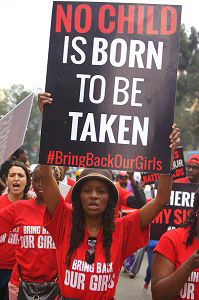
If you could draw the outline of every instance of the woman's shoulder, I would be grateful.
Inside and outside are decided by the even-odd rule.
[[[184,240],[188,232],[189,228],[189,227],[187,228],[177,228],[169,230],[162,235],[161,239],[165,238],[169,239],[174,242],[176,241],[183,240]]]
[[[15,206],[18,208],[25,207],[32,207],[36,205],[36,203],[35,199],[32,198],[28,199],[27,200],[25,199],[19,200],[15,202]]]
[[[8,196],[8,194],[3,194],[5,195],[0,196],[0,209],[3,208],[8,205],[12,203],[13,202],[9,201]]]
[[[8,199],[8,193],[4,194],[0,196],[0,201],[5,201],[3,200]]]
[[[120,228],[124,226],[132,225],[133,227],[133,223],[135,226],[135,223],[139,223],[140,225],[140,216],[139,218],[140,212],[139,214],[140,209],[136,210],[129,214],[120,218],[116,218],[115,220],[115,224],[116,228]]]

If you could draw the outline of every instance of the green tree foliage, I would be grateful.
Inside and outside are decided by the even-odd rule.
[[[4,89],[0,89],[0,118],[6,114],[8,110],[8,107],[6,97],[6,90]]]
[[[40,138],[41,124],[42,117],[37,105],[37,99],[36,97],[39,91],[38,89],[37,91],[35,91],[36,96],[34,96],[33,104],[27,129],[23,146],[23,148],[27,150],[29,155],[29,160],[30,164],[39,162],[38,161],[38,157],[39,145]],[[5,103],[7,103],[6,110],[4,106],[4,109],[2,115],[8,112],[9,111],[31,93],[31,91],[29,90],[24,89],[24,85],[13,85],[9,88],[11,89],[4,90],[5,94],[5,99],[6,99]],[[3,101],[0,101],[0,113],[1,111],[1,102]]]
[[[177,87],[176,110],[175,116],[175,120],[181,130],[181,136],[182,144],[185,150],[197,150],[199,147],[199,81],[199,34],[194,27],[191,28],[191,32],[188,34],[184,25],[181,28],[180,50],[179,57],[179,66]]]

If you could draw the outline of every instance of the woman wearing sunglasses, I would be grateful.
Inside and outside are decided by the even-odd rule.
[[[148,226],[169,201],[172,182],[172,175],[161,175],[156,198],[151,201],[139,210],[121,219],[115,220],[115,208],[118,198],[118,191],[111,179],[110,173],[104,169],[85,169],[80,175],[79,179],[74,186],[71,193],[72,208],[68,205],[60,195],[59,189],[53,176],[51,166],[40,165],[40,172],[42,187],[47,208],[44,217],[44,225],[53,237],[57,250],[58,275],[61,292],[64,299],[113,299],[116,291],[116,286],[123,261],[130,255],[138,249],[147,244],[149,235],[149,230]],[[170,137],[171,141],[172,153],[180,142],[179,129],[173,124],[173,131]]]

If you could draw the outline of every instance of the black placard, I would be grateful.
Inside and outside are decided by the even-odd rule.
[[[170,167],[170,155],[169,140],[174,114],[176,82],[179,46],[181,6],[118,3],[80,2],[63,2],[55,1],[53,7],[46,84],[46,91],[51,93],[54,100],[52,104],[44,108],[39,163],[85,167],[95,167],[141,171],[148,171],[156,173],[169,173]]]
[[[173,165],[176,169],[174,174],[173,175],[173,180],[175,180],[186,177],[186,169],[183,152],[183,147],[181,146],[177,148],[174,153],[174,160]],[[141,180],[147,185],[152,184],[160,179],[160,174],[152,173],[142,173],[141,176]]]
[[[198,188],[198,184],[173,183],[171,193],[170,202],[153,221],[151,227],[150,239],[159,240],[162,234],[168,230],[173,229],[179,227],[188,215],[190,210],[193,206],[194,196]],[[157,181],[156,183],[156,189],[157,187]]]

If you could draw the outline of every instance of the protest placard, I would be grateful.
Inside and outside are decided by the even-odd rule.
[[[173,176],[173,180],[186,177],[186,169],[183,152],[183,147],[181,146],[177,148],[174,153],[174,160],[173,165],[176,169],[174,174]],[[147,185],[152,184],[160,179],[160,174],[146,173],[142,173],[141,176],[141,180]]]
[[[23,143],[27,127],[32,106],[34,93],[31,93],[0,120],[0,165],[12,155],[12,153],[20,147]]]
[[[46,91],[51,93],[54,102],[50,105],[46,105],[44,109],[39,162],[45,164],[67,165],[81,167],[95,167],[141,171],[148,171],[156,173],[169,173],[170,167],[170,155],[169,140],[174,114],[176,82],[179,46],[181,6],[169,5],[86,2],[63,2],[53,2],[52,17],[46,83]]]
[[[159,240],[162,234],[168,230],[173,229],[179,227],[188,215],[190,210],[193,206],[194,197],[195,193],[198,188],[198,184],[174,183],[173,182],[172,189],[170,198],[170,202],[153,221],[151,227],[150,239]]]

